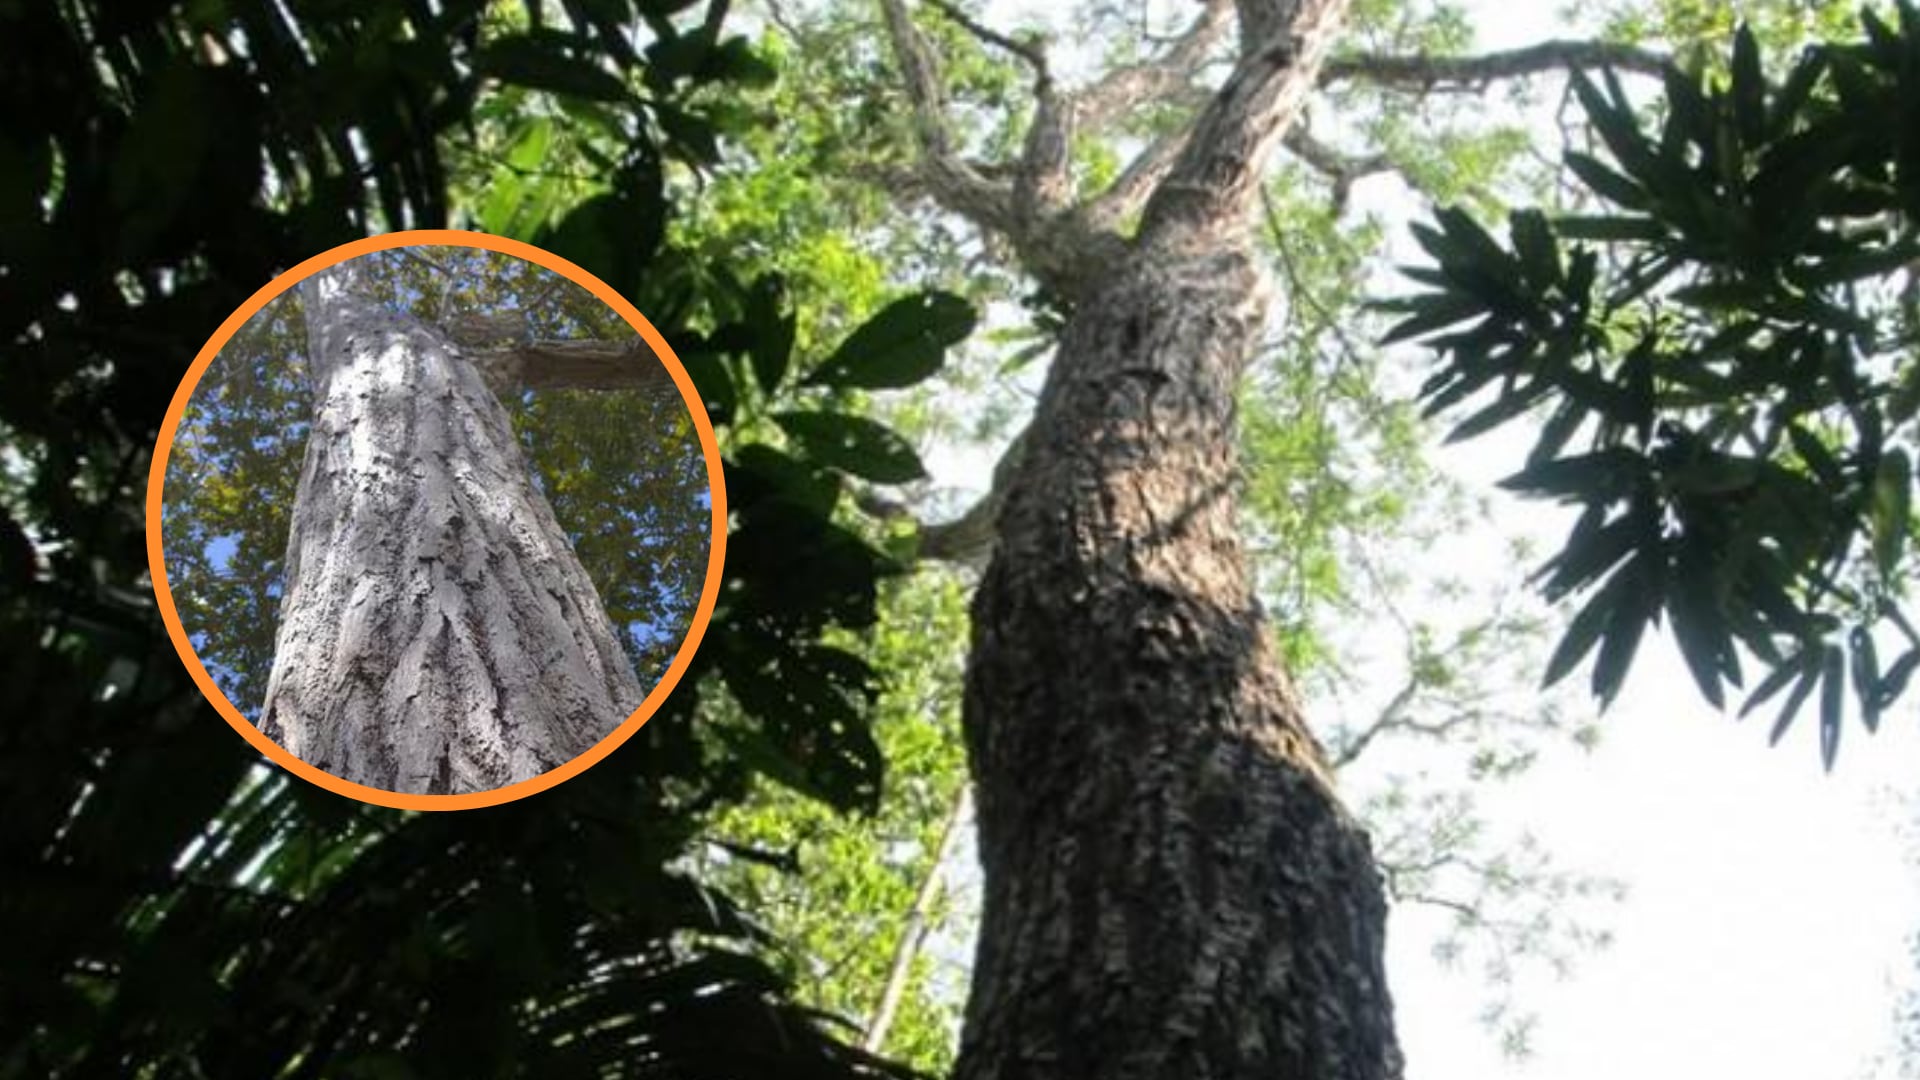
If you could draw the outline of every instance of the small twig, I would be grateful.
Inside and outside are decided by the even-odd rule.
[[[927,3],[974,36],[984,42],[1014,54],[1034,69],[1037,78],[1043,82],[1051,82],[1047,58],[1043,50],[1033,43],[1014,39],[981,24],[948,0],[926,0]]]
[[[1319,72],[1323,86],[1343,81],[1362,81],[1397,90],[1466,92],[1476,90],[1493,81],[1560,71],[1610,68],[1642,75],[1659,76],[1671,61],[1667,56],[1631,45],[1581,40],[1551,40],[1520,48],[1467,56],[1356,54],[1330,58]]]
[[[935,852],[908,911],[891,960],[889,973],[874,1013],[862,1034],[861,1045],[866,1051],[875,1052],[883,1045],[896,1016],[911,974],[913,960],[918,956],[932,927],[927,914],[941,891],[944,864],[948,861],[970,804],[970,788],[963,782],[955,796],[943,821]]]

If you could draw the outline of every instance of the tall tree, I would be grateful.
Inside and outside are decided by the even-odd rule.
[[[1402,1070],[1380,961],[1386,901],[1367,840],[1339,798],[1258,610],[1238,528],[1235,401],[1273,294],[1250,234],[1270,156],[1281,146],[1348,183],[1367,168],[1315,139],[1300,124],[1305,106],[1326,84],[1364,82],[1418,90],[1614,61],[1651,69],[1657,61],[1637,49],[1561,42],[1485,57],[1331,54],[1348,16],[1344,3],[1211,3],[1157,50],[1071,91],[1053,74],[1043,41],[1000,33],[947,4],[931,20],[1015,56],[1032,71],[1030,118],[1015,150],[1001,158],[952,130],[938,40],[900,0],[880,4],[910,108],[918,156],[900,187],[928,195],[1005,247],[1064,322],[1035,412],[980,511],[993,552],[975,599],[964,723],[976,788],[986,896],[958,1076],[1310,1075],[1381,1078]],[[1123,170],[1087,168],[1076,147],[1124,139],[1141,115],[1168,115]],[[1224,54],[1224,80],[1204,74]]]

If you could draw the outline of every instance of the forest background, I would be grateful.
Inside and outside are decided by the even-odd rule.
[[[543,29],[506,7],[412,15],[467,34],[486,79],[438,100],[407,23],[303,12],[304,48],[271,52],[278,14],[252,9],[222,46],[205,11],[136,16],[74,6],[34,10],[15,42],[89,41],[102,50],[48,48],[21,71],[96,87],[45,145],[17,136],[8,271],[41,284],[11,303],[23,368],[54,414],[9,413],[11,487],[17,715],[45,718],[8,732],[9,857],[35,886],[8,898],[7,916],[35,942],[9,983],[13,1069],[98,1062],[299,1061],[428,1073],[491,1054],[526,1064],[596,1002],[637,993],[737,1017],[653,1020],[655,1042],[723,1074],[747,1051],[690,1034],[729,1023],[809,1026],[787,999],[845,1016],[884,1055],[938,1070],[950,1059],[968,877],[963,844],[941,842],[966,812],[956,718],[968,537],[910,523],[956,521],[1019,417],[1049,344],[1050,307],[966,229],[889,189],[888,172],[912,137],[873,10],[694,12],[615,35],[588,6]],[[708,647],[707,690],[689,695],[568,804],[463,825],[346,808],[257,769],[179,677],[140,596],[136,488],[146,427],[205,323],[307,247],[367,231],[445,221],[534,239],[599,271],[676,334],[724,426],[749,529],[757,488],[819,491],[822,465],[853,477],[793,503],[835,509],[833,522],[769,512],[766,547],[790,547],[798,529],[838,557]],[[1480,92],[1349,103],[1281,166],[1268,192],[1270,253],[1294,296],[1242,399],[1249,524],[1263,551],[1261,589],[1323,736],[1375,831],[1394,893],[1417,958],[1431,942],[1464,961],[1464,983],[1510,1049],[1524,1049],[1540,976],[1579,956],[1617,912],[1610,886],[1563,835],[1545,853],[1501,830],[1489,780],[1568,786],[1538,758],[1594,732],[1583,704],[1534,691],[1554,635],[1517,580],[1423,578],[1410,554],[1473,529],[1483,511],[1438,473],[1401,355],[1369,344],[1385,326],[1361,301],[1393,292],[1382,265],[1409,252],[1362,173],[1483,214],[1553,195],[1558,154],[1528,122],[1492,123]],[[1702,824],[1694,854],[1737,830],[1815,893],[1760,920],[1807,952],[1770,955],[1799,976],[1818,958],[1853,963],[1821,926],[1867,927],[1853,894],[1878,895],[1872,941],[1884,946],[1903,878],[1866,887],[1820,867],[1812,841],[1851,826],[1827,788],[1788,804],[1812,753],[1761,755],[1751,734],[1717,723],[1684,737],[1666,719],[1605,790],[1674,791],[1689,809],[1714,800],[1707,774],[1767,772],[1765,819],[1749,794]],[[981,330],[920,387],[803,389],[786,365],[828,355],[901,291],[934,286],[985,312]],[[845,744],[814,752],[779,726],[857,703],[831,676],[773,688],[732,657],[773,646],[749,633],[754,617],[839,625],[827,640],[883,679]],[[1018,139],[1024,62],[950,14],[922,12],[988,148]],[[795,408],[882,420],[929,453],[935,479],[900,489],[899,447],[877,435],[869,456],[827,461],[772,418]],[[1379,4],[1356,13],[1353,47],[1445,54],[1487,47],[1464,12]],[[1676,3],[1594,15],[1595,30],[1709,58],[1731,38],[1731,12]],[[1807,1024],[1821,1039],[1745,1040],[1757,1059],[1796,1063],[1785,1046],[1841,1055],[1889,1014],[1869,1004]],[[584,979],[567,1011],[521,1014],[524,997],[615,949],[653,957],[628,980]],[[1843,33],[1851,12],[1748,9],[1776,55],[1805,37]],[[332,1004],[244,1034],[235,1003],[324,986]],[[410,858],[489,851],[525,874],[526,891],[470,888],[467,870]],[[1136,12],[1093,10],[1087,70],[1126,63]],[[573,954],[562,928],[613,908],[629,919],[621,936]],[[245,139],[219,141],[203,115],[215,93],[235,93]],[[756,565],[751,533],[731,577],[791,589],[796,567]],[[1425,1068],[1420,1017],[1475,1011],[1402,1002],[1408,1050]],[[1677,679],[1628,690],[1619,739],[1635,739],[1634,693],[1668,705]],[[253,192],[252,151],[307,185]],[[366,124],[342,146],[299,125],[345,114]],[[344,1019],[378,1001],[411,1002],[394,1028]],[[241,942],[295,930],[320,942],[288,955]],[[1794,1033],[1746,1009],[1704,1029]],[[1111,148],[1084,147],[1086,176],[1112,176],[1126,164]],[[473,1037],[501,1013],[518,1016],[508,1046]],[[961,568],[899,573],[913,556],[952,554]],[[426,936],[398,931],[401,912],[437,912]],[[62,252],[36,230],[57,224],[88,241]],[[1901,759],[1891,731],[1857,758]],[[1562,100],[1556,76],[1532,91],[1549,113]],[[84,141],[98,115],[119,117],[103,145]],[[397,94],[410,105],[382,121],[372,106]],[[1855,855],[1892,876],[1885,845]],[[229,83],[246,65],[269,91]],[[823,1042],[821,1061],[859,1060]]]

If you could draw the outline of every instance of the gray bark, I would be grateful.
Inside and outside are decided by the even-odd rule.
[[[1346,7],[1341,0],[1241,1],[1242,57],[1154,184],[1139,234],[1102,260],[1058,259],[1051,266],[1101,267],[1075,283],[1076,307],[1002,496],[992,557],[973,603],[973,637],[963,718],[977,800],[985,904],[956,1080],[1390,1080],[1403,1072],[1383,969],[1385,896],[1365,833],[1342,806],[1255,601],[1236,516],[1235,391],[1267,314],[1269,290],[1246,228],[1266,158],[1295,122]]]
[[[296,756],[341,778],[391,791],[438,794],[488,790],[547,772],[592,747],[630,714],[644,696],[598,596],[522,458],[506,413],[472,361],[437,328],[374,304],[359,293],[350,264],[342,264],[304,285],[314,412],[288,546],[286,595],[260,728]]]

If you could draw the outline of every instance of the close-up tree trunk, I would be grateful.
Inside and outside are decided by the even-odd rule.
[[[302,760],[348,780],[387,790],[433,794],[485,791],[542,774],[585,752],[622,722],[645,696],[596,592],[524,461],[507,415],[476,363],[436,327],[370,300],[349,263],[304,284],[314,414],[288,545],[286,597],[260,728]]]

